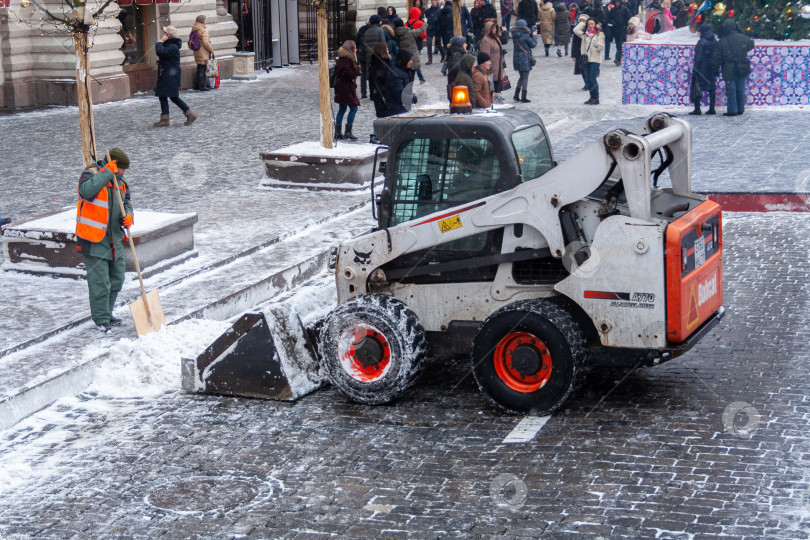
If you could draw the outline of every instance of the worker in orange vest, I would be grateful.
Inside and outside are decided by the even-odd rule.
[[[129,158],[120,148],[113,148],[110,152],[110,161],[101,160],[88,166],[80,176],[78,191],[80,198],[78,203],[76,226],[77,249],[84,255],[92,320],[104,334],[112,333],[111,326],[122,325],[122,320],[112,315],[114,304],[123,284],[125,275],[125,256],[124,252],[125,228],[133,226],[133,213],[128,187],[124,175],[130,164]],[[113,175],[117,175],[126,214],[122,215],[119,204],[114,192]]]

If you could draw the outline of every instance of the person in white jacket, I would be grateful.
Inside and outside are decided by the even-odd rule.
[[[631,42],[639,40],[650,40],[652,36],[644,30],[640,23],[640,17],[633,17],[628,20],[627,37],[626,42]]]
[[[584,67],[584,72],[586,85],[590,94],[590,99],[583,103],[587,105],[599,105],[599,91],[597,77],[598,79],[603,52],[605,45],[605,38],[600,26],[595,18],[591,17],[585,22],[581,22],[575,27],[574,32],[582,41],[581,46],[581,55],[587,57],[587,62]]]

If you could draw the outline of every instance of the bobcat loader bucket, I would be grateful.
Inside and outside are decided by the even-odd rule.
[[[262,312],[245,314],[195,359],[184,358],[182,365],[182,386],[187,391],[197,393],[207,393],[292,401],[319,388],[325,378],[318,375],[318,363],[315,348],[309,339],[307,330],[294,310],[274,306]]]

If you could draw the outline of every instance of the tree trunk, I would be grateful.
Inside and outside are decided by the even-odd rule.
[[[80,133],[84,165],[97,161],[97,154],[94,127],[94,123],[88,58],[89,54],[88,45],[88,32],[77,32],[73,33],[75,50],[77,61],[76,79],[77,87],[77,95],[79,114]]]
[[[323,147],[330,149],[334,147],[333,138],[333,128],[331,112],[329,77],[329,66],[327,36],[327,16],[326,9],[317,9],[317,31],[318,53],[319,79],[319,90],[321,121],[321,143]]]
[[[453,30],[454,36],[462,36],[461,13],[461,0],[453,0],[452,4],[453,10]]]

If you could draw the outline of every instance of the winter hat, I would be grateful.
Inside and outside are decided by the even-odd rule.
[[[382,19],[380,16],[375,14],[371,16],[369,21],[371,25],[376,25],[381,23]]]
[[[699,29],[699,33],[702,35],[712,31],[712,26],[708,23],[704,23],[700,25]]]
[[[172,38],[177,39],[179,36],[177,29],[172,25],[167,26],[163,27],[163,31],[166,33],[169,38]]]
[[[405,26],[404,23],[401,18],[397,17],[393,17],[391,21],[393,24],[395,28],[400,28]]]
[[[638,17],[631,17],[628,22],[628,24],[632,24],[635,28],[636,27],[640,25],[640,18]]]
[[[518,19],[515,24],[516,27],[526,27],[528,26],[526,21],[523,19]]]
[[[403,67],[407,67],[408,62],[412,59],[412,53],[402,47],[396,54],[396,59]]]
[[[201,14],[202,15],[198,15],[195,20],[196,23],[204,23],[206,20],[206,16]]]
[[[460,36],[454,36],[450,41],[450,45],[456,45],[457,47],[461,47],[466,43],[466,39],[464,37]]]
[[[129,169],[130,164],[130,160],[126,153],[121,149],[116,147],[110,150],[109,152],[111,160],[116,161],[117,167],[121,169]]]
[[[481,65],[486,62],[491,60],[491,56],[484,52],[479,52],[477,56],[477,65]]]

